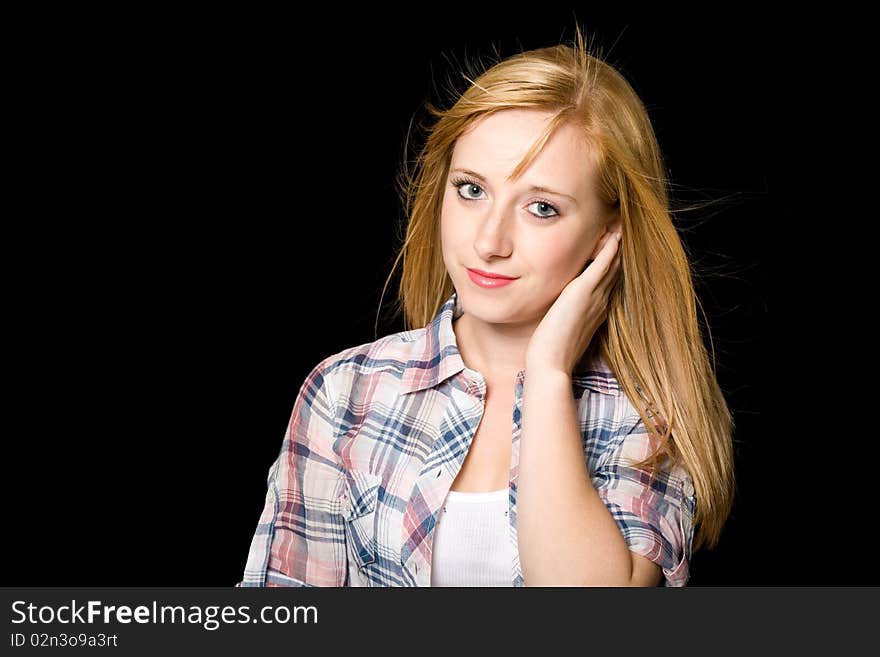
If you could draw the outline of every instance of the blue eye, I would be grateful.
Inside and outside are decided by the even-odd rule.
[[[478,190],[482,190],[481,184],[469,178],[458,178],[451,181],[451,185],[458,190],[458,194],[461,199],[465,201],[475,201],[480,199],[461,194],[463,189],[468,189],[472,192],[475,188]],[[531,214],[540,219],[548,219],[559,215],[557,208],[548,201],[540,199],[530,202],[529,207],[539,205],[542,211],[552,211],[553,214],[544,214],[530,211]]]
[[[554,216],[558,215],[558,213],[552,205],[547,202],[543,201],[536,201],[532,203],[531,202],[530,207],[533,205],[542,206],[551,210],[554,214],[549,215],[537,214],[536,216],[543,218],[550,218]]]
[[[461,187],[467,186],[466,188],[475,188],[481,189],[479,185],[473,181],[465,180],[461,180],[459,181],[455,181],[452,183],[454,187],[458,188],[459,195],[466,200],[476,200],[465,196],[461,196]]]

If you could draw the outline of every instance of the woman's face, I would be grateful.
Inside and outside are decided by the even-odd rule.
[[[579,131],[569,123],[559,126],[539,154],[516,182],[506,180],[551,117],[550,113],[520,109],[504,111],[482,118],[457,140],[444,192],[441,214],[441,237],[443,258],[464,312],[489,323],[532,324],[540,320],[567,284],[582,272],[589,259],[594,259],[600,237],[606,232],[600,202],[594,188],[595,171],[590,149]],[[517,278],[507,285],[493,288],[481,287],[470,278],[468,268]],[[536,192],[532,186],[548,188]]]

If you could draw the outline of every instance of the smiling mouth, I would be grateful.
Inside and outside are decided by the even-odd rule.
[[[471,268],[466,268],[470,272],[483,278],[497,279],[508,280],[515,280],[517,277],[508,276],[496,273],[486,272],[482,270]]]
[[[486,275],[478,270],[467,268],[468,276],[473,283],[481,288],[488,289],[493,289],[507,286],[516,280],[515,278]]]

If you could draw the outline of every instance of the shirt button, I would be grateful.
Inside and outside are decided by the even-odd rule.
[[[690,481],[685,481],[683,486],[684,492],[686,496],[690,497],[694,495],[694,487]]]

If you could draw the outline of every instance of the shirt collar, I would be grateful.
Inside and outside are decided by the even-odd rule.
[[[406,364],[402,380],[402,390],[403,394],[427,389],[438,385],[448,378],[464,370],[465,365],[459,351],[452,323],[459,315],[457,305],[457,292],[453,292],[440,309],[430,324],[421,330],[413,343],[409,359]],[[620,386],[612,371],[598,354],[594,359],[581,363],[572,376],[573,385],[600,393],[615,396],[620,394]]]

